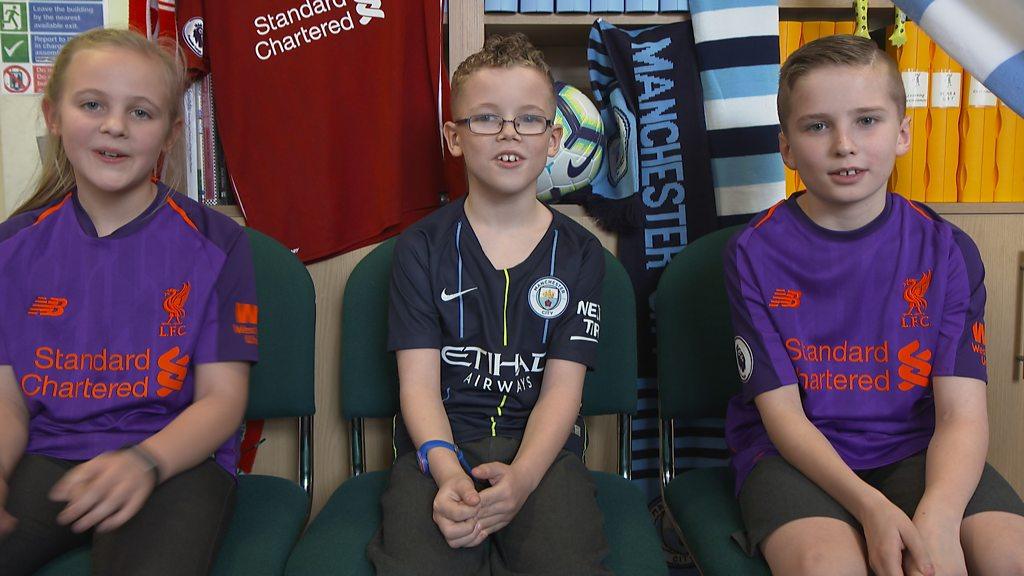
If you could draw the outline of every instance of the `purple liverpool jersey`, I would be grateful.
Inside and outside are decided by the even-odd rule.
[[[794,196],[760,215],[730,241],[725,254],[726,283],[731,303],[737,361],[743,391],[729,402],[725,438],[733,454],[737,493],[756,462],[765,455],[776,454],[753,400],[757,395],[788,384],[797,384],[805,413],[852,469],[869,469],[892,463],[924,450],[933,436],[935,416],[932,382],[934,376],[960,376],[986,380],[983,265],[973,240],[926,207],[889,193],[883,213],[863,228],[843,233],[818,227],[800,209]]]
[[[257,313],[252,258],[246,234],[235,222],[161,185],[154,203],[141,215],[109,236],[98,238],[93,224],[73,193],[45,209],[21,214],[0,225],[0,305],[4,311],[0,329],[0,365],[11,365],[21,387],[30,417],[27,452],[80,461],[143,440],[158,432],[193,402],[195,365],[223,361],[255,361]],[[233,475],[237,459],[238,437],[232,437],[215,452],[216,461]]]

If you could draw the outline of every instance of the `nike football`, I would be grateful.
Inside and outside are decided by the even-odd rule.
[[[545,168],[539,176],[537,182],[538,198],[545,202],[558,201],[562,196],[587,186],[600,170],[603,153],[603,127],[600,115],[596,107],[579,89],[561,82],[555,82],[555,89],[557,94],[555,123],[563,128],[560,150],[554,157],[548,158]]]

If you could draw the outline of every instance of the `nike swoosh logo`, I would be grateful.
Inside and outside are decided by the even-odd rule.
[[[566,169],[567,176],[571,179],[577,178],[583,171],[587,169],[592,159],[599,149],[596,145],[590,152],[584,161],[578,166],[571,161],[569,163]]]
[[[443,289],[440,296],[442,301],[447,302],[459,297],[467,293],[477,289],[477,287],[473,287],[453,294],[446,293],[446,289]]]

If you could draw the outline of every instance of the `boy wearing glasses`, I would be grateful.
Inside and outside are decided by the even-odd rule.
[[[593,484],[580,458],[584,433],[579,413],[585,370],[594,365],[599,332],[603,252],[597,240],[579,225],[536,200],[536,179],[560,144],[561,128],[553,125],[555,97],[551,75],[542,55],[522,34],[489,37],[483,49],[462,63],[451,78],[454,120],[443,127],[450,152],[465,159],[469,194],[410,227],[396,244],[390,290],[389,348],[397,352],[401,408],[395,431],[396,458],[382,503],[382,527],[366,551],[378,574],[533,574],[586,575],[611,574],[600,565],[607,549]]]

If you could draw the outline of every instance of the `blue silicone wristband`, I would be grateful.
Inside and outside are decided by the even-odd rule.
[[[423,443],[417,451],[417,458],[421,472],[425,475],[430,476],[428,456],[429,452],[435,448],[444,448],[450,450],[455,453],[461,465],[468,475],[472,478],[471,467],[460,450],[453,444],[443,440],[430,440]]]

